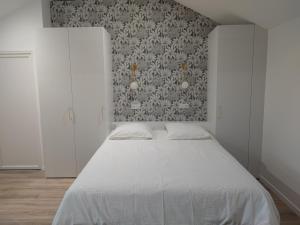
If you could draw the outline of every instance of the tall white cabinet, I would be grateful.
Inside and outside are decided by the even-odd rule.
[[[263,119],[265,76],[266,72],[267,32],[267,31],[255,25],[223,25],[215,28],[209,35],[208,41],[209,45],[208,62],[208,121],[212,131],[223,146],[247,168],[255,175],[258,175],[260,162]]]
[[[37,38],[37,69],[41,115],[42,137],[45,169],[47,177],[76,177],[94,153],[99,147],[105,138],[109,131],[112,118],[111,44],[109,35],[104,28],[88,27],[90,28],[47,28],[38,31]]]

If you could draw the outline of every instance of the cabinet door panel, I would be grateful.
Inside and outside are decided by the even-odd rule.
[[[251,106],[251,89],[252,69],[253,47],[253,25],[247,26],[227,26],[221,27],[219,31],[218,56],[218,85],[217,121],[216,136],[223,146],[230,152],[246,167],[248,166],[248,159],[249,125]]]
[[[76,153],[79,173],[99,147],[104,139],[103,119],[104,115],[104,90],[103,59],[103,45],[102,47],[103,38],[101,28],[70,28],[69,31],[70,51],[72,82],[73,104],[75,115],[75,137]]]
[[[72,103],[70,67],[68,40],[68,30],[64,28],[50,28],[48,29],[44,29],[38,32],[37,45],[37,69],[39,88],[39,92],[41,112],[41,118],[43,145],[46,173],[47,177],[72,177],[76,176],[76,166],[74,140],[74,128],[73,121],[71,121]]]
[[[32,57],[28,54],[28,58],[10,57],[1,57],[0,60],[0,140],[0,163],[3,168],[41,168],[41,147],[39,129],[39,117],[37,97],[37,93],[34,74]]]

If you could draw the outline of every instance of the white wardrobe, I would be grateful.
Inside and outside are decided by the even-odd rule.
[[[44,154],[44,162],[47,177],[76,177],[102,143],[109,131],[112,120],[112,92],[111,59],[111,46],[110,37],[104,28],[94,27],[90,28],[47,28],[38,31],[37,38],[37,48],[36,52],[41,118],[43,150]]]
[[[255,25],[223,25],[216,27],[209,35],[208,42],[209,48],[208,59],[208,120],[212,131],[223,146],[249,170],[253,175],[257,176],[259,172],[262,136],[263,117],[266,68],[267,38],[267,31],[262,28]]]

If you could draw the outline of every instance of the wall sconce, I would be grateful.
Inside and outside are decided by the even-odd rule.
[[[136,78],[136,76],[137,64],[135,63],[131,65],[131,72],[130,85],[130,89],[134,90],[138,89],[138,84]]]
[[[183,80],[181,86],[182,89],[187,89],[189,85],[188,81],[187,80],[187,64],[185,63],[181,64],[180,66],[183,72]]]

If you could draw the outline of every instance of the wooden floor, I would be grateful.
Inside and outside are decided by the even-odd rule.
[[[0,171],[0,225],[50,225],[54,215],[66,189],[70,186],[74,179],[46,179],[43,172],[39,171]],[[281,215],[281,225],[300,225],[300,218],[295,215],[285,204],[272,194]]]

